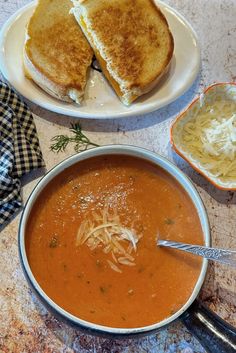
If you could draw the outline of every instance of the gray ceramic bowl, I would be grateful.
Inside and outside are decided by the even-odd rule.
[[[210,236],[208,219],[205,208],[195,188],[189,179],[174,165],[164,158],[154,153],[144,149],[132,146],[120,145],[112,145],[92,149],[72,156],[60,163],[45,175],[36,186],[30,196],[27,202],[22,215],[19,230],[19,249],[22,266],[26,277],[29,283],[41,300],[47,307],[51,311],[58,317],[71,324],[79,328],[84,329],[92,333],[106,335],[110,335],[119,337],[141,335],[145,335],[162,328],[170,323],[182,315],[186,311],[196,298],[200,290],[204,280],[207,268],[207,260],[203,260],[200,274],[194,289],[188,301],[182,306],[180,310],[164,320],[152,325],[139,328],[128,329],[124,328],[113,328],[95,324],[81,319],[72,315],[64,310],[51,299],[47,295],[39,285],[36,280],[30,268],[26,253],[25,244],[25,232],[27,221],[30,216],[31,210],[38,197],[46,185],[57,175],[70,166],[88,158],[103,155],[112,155],[119,154],[137,157],[147,160],[162,168],[171,175],[181,184],[188,194],[197,209],[203,232],[205,245],[210,246]]]

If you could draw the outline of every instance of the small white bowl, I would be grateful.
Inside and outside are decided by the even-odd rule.
[[[199,160],[188,151],[186,147],[183,143],[182,136],[182,132],[185,124],[196,118],[196,114],[197,110],[205,105],[212,105],[213,102],[217,100],[221,100],[225,99],[234,101],[236,104],[236,83],[231,83],[228,82],[224,83],[217,83],[210,86],[185,109],[181,114],[177,116],[171,127],[171,143],[175,151],[191,165],[195,170],[201,174],[216,187],[222,190],[236,190],[236,177],[235,181],[229,180],[231,181],[223,180],[212,173],[206,169],[202,167]]]

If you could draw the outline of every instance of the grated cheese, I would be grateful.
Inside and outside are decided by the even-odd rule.
[[[132,252],[136,252],[138,240],[142,237],[136,235],[135,231],[122,226],[120,218],[116,212],[110,213],[106,205],[102,211],[93,212],[91,217],[89,219],[85,219],[81,224],[78,230],[76,240],[76,247],[85,244],[92,250],[98,247],[102,247],[104,254],[110,254],[111,258],[106,260],[111,269],[117,272],[123,272],[119,267],[119,265],[135,266],[134,258],[131,254]]]
[[[214,106],[209,106],[205,109],[200,109],[200,111],[183,126],[182,135],[182,147],[192,158],[194,160],[201,164],[199,165],[209,172],[215,177],[228,178],[236,178],[236,103],[229,101],[219,101],[214,104]]]

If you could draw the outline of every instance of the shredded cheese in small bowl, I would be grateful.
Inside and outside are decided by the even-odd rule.
[[[173,124],[171,130],[171,142],[176,152],[184,158],[194,168],[216,186],[221,189],[228,190],[236,190],[236,83],[222,83],[212,85],[202,94],[181,114],[177,118]]]

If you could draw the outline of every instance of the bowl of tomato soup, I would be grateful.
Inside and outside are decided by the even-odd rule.
[[[113,145],[92,149],[70,157],[55,167],[42,178],[31,194],[25,206],[21,219],[19,231],[19,251],[24,272],[29,283],[44,304],[56,315],[77,327],[99,334],[107,334],[121,336],[144,334],[160,329],[180,316],[191,304],[198,294],[204,280],[208,262],[194,255],[156,246],[158,237],[192,244],[209,245],[210,241],[208,218],[203,204],[196,190],[188,178],[174,165],[164,158],[150,151],[137,147],[121,145]]]

